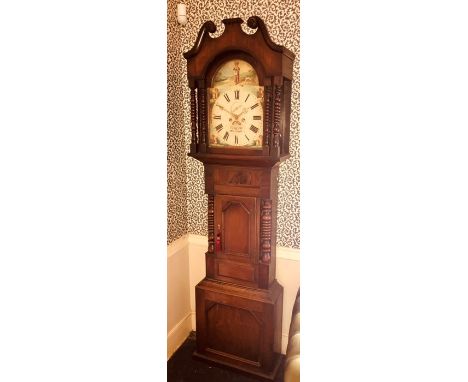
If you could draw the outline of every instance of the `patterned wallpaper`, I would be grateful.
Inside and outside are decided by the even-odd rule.
[[[167,214],[168,218],[167,237],[168,244],[188,232],[187,201],[187,179],[186,140],[185,115],[186,104],[185,94],[186,82],[183,78],[184,64],[182,55],[183,51],[181,42],[184,37],[184,30],[174,23],[174,11],[177,3],[169,0],[167,11],[167,20],[168,24],[167,33],[167,119],[168,123],[167,130]],[[181,93],[185,97],[180,97]]]
[[[193,47],[199,30],[205,21],[212,20],[218,28],[214,36],[220,35],[224,29],[221,19],[239,17],[244,20],[243,29],[248,33],[253,33],[246,25],[248,18],[254,15],[263,19],[273,42],[284,46],[295,54],[290,134],[290,151],[291,157],[280,165],[278,200],[278,220],[277,245],[287,247],[300,248],[300,158],[299,103],[300,79],[299,75],[300,49],[299,0],[262,0],[258,1],[238,0],[168,0],[167,7],[167,53],[168,69],[167,73],[168,83],[168,133],[167,137],[168,149],[167,167],[168,173],[168,244],[186,233],[207,235],[207,197],[204,192],[203,167],[201,163],[186,155],[189,150],[190,138],[190,100],[186,72],[186,60],[181,55]],[[185,2],[187,9],[188,23],[183,27],[177,24],[176,15],[177,2]]]

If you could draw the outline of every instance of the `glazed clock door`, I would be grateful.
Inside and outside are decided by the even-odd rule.
[[[214,200],[215,208],[215,232],[217,245],[215,250],[216,256],[215,274],[217,279],[253,286],[257,284],[257,268],[255,264],[258,257],[258,237],[259,215],[256,197],[221,195],[217,195]]]

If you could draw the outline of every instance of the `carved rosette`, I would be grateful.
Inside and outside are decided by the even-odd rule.
[[[197,139],[197,110],[196,93],[196,89],[191,87],[190,91],[191,119],[191,147],[195,149],[196,149]]]
[[[271,133],[270,129],[271,123],[271,112],[270,114],[271,106],[271,88],[270,86],[266,86],[264,92],[265,90],[265,110],[264,139],[263,145],[265,146],[269,146],[270,144],[270,139]]]
[[[203,144],[202,145],[206,144],[206,138],[207,134],[206,129],[206,120],[207,122],[206,113],[206,89],[203,87],[199,87],[198,92],[198,116],[199,140],[199,144]]]
[[[214,253],[214,236],[215,238],[214,231],[214,195],[210,194],[208,196],[208,252],[210,253]]]
[[[261,209],[260,234],[261,250],[261,254],[260,258],[262,262],[266,263],[270,263],[271,257],[272,220],[272,203],[270,199],[262,200]]]
[[[279,147],[279,138],[280,128],[281,106],[281,86],[276,86],[275,89],[274,111],[274,117],[273,138],[273,147]]]

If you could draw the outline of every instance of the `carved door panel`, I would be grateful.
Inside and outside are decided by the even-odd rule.
[[[224,195],[219,195],[214,197],[214,204],[215,242],[217,243],[215,251],[216,255],[216,263],[215,272],[217,277],[224,280],[251,284],[257,283],[258,242],[259,213],[257,201],[255,197],[251,197]]]
[[[238,258],[248,258],[250,263],[253,259],[251,257],[257,253],[256,247],[257,239],[257,216],[256,199],[253,197],[246,197],[225,195],[215,196],[215,230],[216,240],[220,239],[220,244],[217,249],[217,254],[223,256],[234,256]]]

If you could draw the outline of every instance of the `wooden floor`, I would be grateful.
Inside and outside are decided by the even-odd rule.
[[[167,382],[209,382],[213,381],[220,382],[258,382],[260,379],[234,371],[230,369],[218,367],[198,360],[193,359],[192,355],[195,350],[196,345],[195,340],[195,334],[194,331],[168,361],[167,366]],[[283,382],[283,369],[282,366],[274,382]]]

